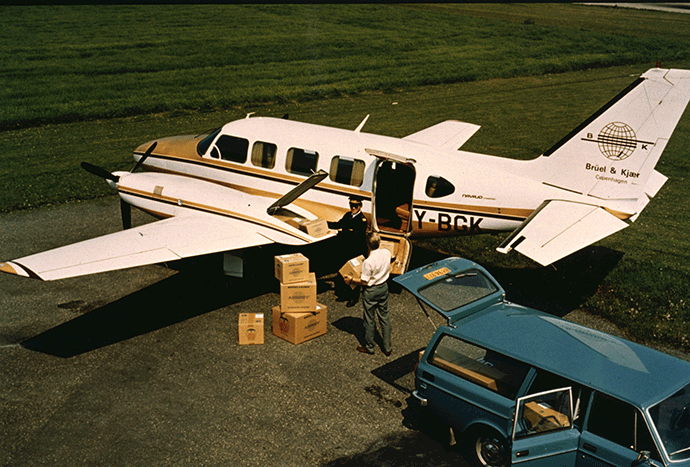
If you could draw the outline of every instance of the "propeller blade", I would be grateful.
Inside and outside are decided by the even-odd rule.
[[[131,228],[131,206],[122,199],[120,201],[121,213],[123,228],[124,230]]]
[[[146,151],[144,154],[139,160],[131,171],[131,172],[135,172],[143,163],[150,155],[157,145],[157,142],[154,142]]]
[[[115,175],[104,169],[100,167],[94,165],[87,162],[82,162],[81,167],[87,171],[97,176],[117,183],[120,177]]]

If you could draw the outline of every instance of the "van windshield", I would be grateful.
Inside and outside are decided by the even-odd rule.
[[[452,276],[447,277],[428,286],[419,290],[419,294],[440,310],[444,311],[450,311],[458,308],[490,295],[498,290],[494,283],[478,270],[469,270],[462,273]]]
[[[649,409],[652,420],[655,425],[665,449],[672,461],[676,461],[685,460],[690,458],[690,384],[673,395]]]

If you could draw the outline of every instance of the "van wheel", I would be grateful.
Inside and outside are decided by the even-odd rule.
[[[494,431],[484,430],[476,434],[473,442],[470,447],[476,464],[480,466],[495,467],[504,467],[508,465],[509,458],[508,453],[507,443],[504,437]]]

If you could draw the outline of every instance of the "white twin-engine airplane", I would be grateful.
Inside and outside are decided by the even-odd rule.
[[[310,231],[309,226],[324,226],[323,220],[338,220],[346,210],[348,196],[361,196],[373,230],[381,232],[385,246],[394,252],[393,273],[405,272],[411,252],[410,237],[464,235],[503,231],[513,232],[497,249],[504,254],[514,249],[545,266],[628,226],[667,180],[654,168],[690,99],[690,70],[651,69],[540,157],[526,162],[461,151],[461,147],[480,126],[448,120],[400,139],[360,132],[366,119],[353,131],[272,118],[252,117],[232,122],[207,135],[163,138],[140,146],[133,154],[137,164],[132,171],[111,173],[84,162],[84,168],[105,178],[121,197],[125,230],[0,264],[0,271],[47,281],[219,252],[232,252],[269,243],[305,245],[332,237],[336,232],[325,229]],[[163,219],[130,229],[130,205]],[[134,173],[140,167],[149,171]]]

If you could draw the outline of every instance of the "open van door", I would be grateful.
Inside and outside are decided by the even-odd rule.
[[[405,158],[388,153],[367,149],[367,153],[378,158],[375,170],[372,197],[372,228],[381,236],[381,246],[389,250],[393,260],[391,266],[391,274],[398,275],[405,272],[409,264],[412,248],[409,238],[412,230],[412,222],[411,218],[415,176],[414,160]]]
[[[573,424],[572,390],[568,387],[529,395],[518,399],[515,415],[511,458],[511,465],[525,467],[576,466],[580,432]]]

